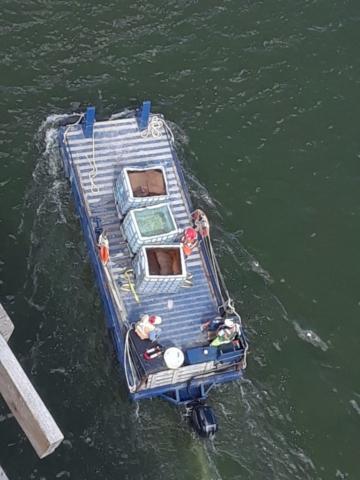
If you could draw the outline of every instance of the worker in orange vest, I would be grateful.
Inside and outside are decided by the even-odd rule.
[[[186,228],[183,236],[181,240],[185,257],[186,257],[190,256],[195,247],[198,245],[198,238],[197,233],[195,229],[191,227],[187,227],[189,228]]]

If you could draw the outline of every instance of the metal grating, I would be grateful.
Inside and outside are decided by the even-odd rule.
[[[208,372],[214,369],[214,362],[210,361],[195,365],[186,366],[175,370],[168,370],[154,374],[150,375],[147,382],[147,385],[142,388],[144,389],[148,389],[170,385],[174,385],[180,383],[187,382],[195,376],[199,376]]]

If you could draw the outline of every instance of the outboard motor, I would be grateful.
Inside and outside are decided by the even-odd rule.
[[[218,425],[215,414],[212,408],[204,405],[198,404],[192,409],[190,421],[191,421],[191,425],[200,437],[207,438],[214,438],[215,434],[218,429]]]

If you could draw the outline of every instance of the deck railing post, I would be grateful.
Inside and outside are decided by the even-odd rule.
[[[139,126],[140,131],[141,131],[147,128],[151,109],[151,102],[149,101],[144,101],[137,114],[137,119]]]
[[[90,106],[92,107],[88,107],[84,115],[84,118],[82,124],[84,134],[85,138],[91,138],[93,135],[93,131],[95,119],[95,107]]]

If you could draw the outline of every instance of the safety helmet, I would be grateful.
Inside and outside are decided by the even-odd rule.
[[[190,243],[193,242],[197,239],[197,233],[194,228],[190,227],[189,227],[185,229],[184,236],[185,240]]]
[[[159,316],[152,316],[149,318],[149,322],[154,325],[158,325],[162,323],[162,318]]]
[[[230,319],[225,319],[224,324],[226,327],[230,328],[234,326],[234,321]]]

